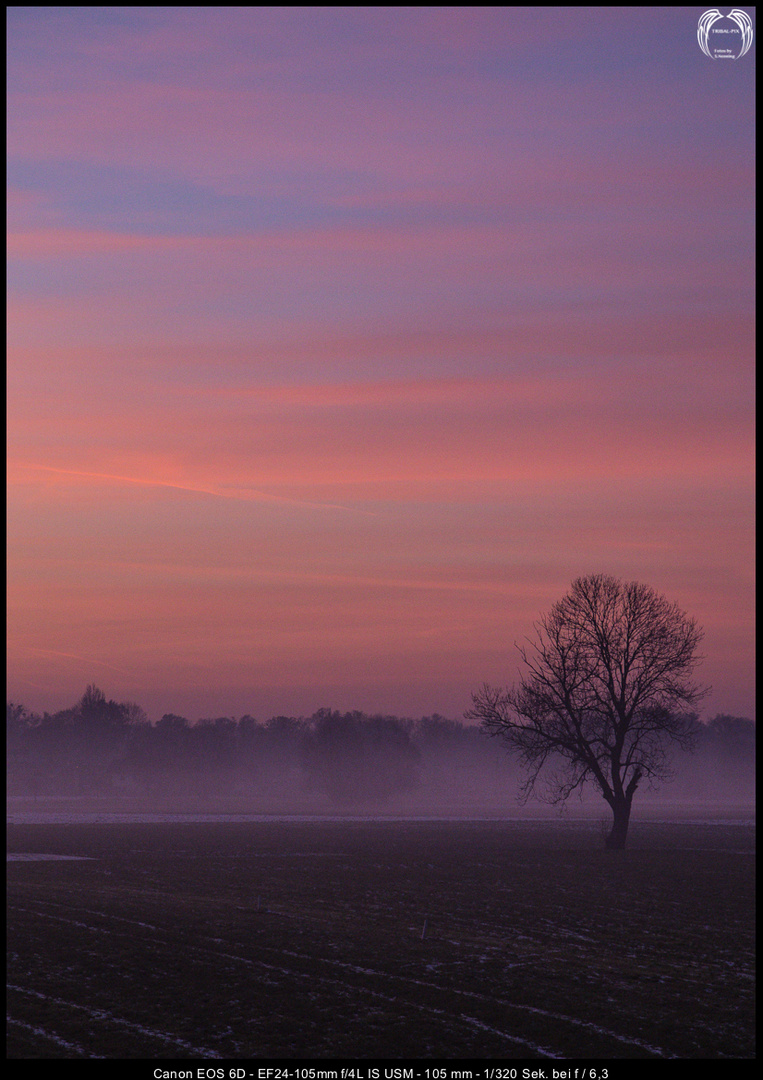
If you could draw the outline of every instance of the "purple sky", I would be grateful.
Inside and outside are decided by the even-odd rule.
[[[580,574],[599,572],[647,582],[700,620],[706,630],[702,679],[715,687],[703,710],[754,716],[753,597],[753,375],[754,43],[748,55],[724,64],[702,54],[695,29],[703,8],[158,8],[11,8],[9,15],[9,696],[39,710],[65,707],[96,681],[111,698],[137,700],[151,715],[309,714],[319,707],[459,716],[482,681],[505,684],[517,676],[517,642]]]

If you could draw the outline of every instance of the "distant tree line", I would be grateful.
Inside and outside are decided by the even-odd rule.
[[[151,724],[138,704],[109,700],[97,686],[89,685],[77,704],[56,713],[35,714],[16,702],[7,704],[8,793],[43,797],[118,794],[158,797],[182,795],[199,799],[221,796],[247,796],[265,805],[299,805],[299,800],[339,807],[382,806],[401,800],[430,805],[506,805],[519,788],[522,775],[515,762],[476,727],[435,714],[417,719],[320,709],[310,717],[273,716],[262,723],[251,716],[206,718],[193,721],[170,713]],[[699,751],[682,765],[670,792],[672,797],[722,798],[727,787],[752,795],[755,731],[753,721],[719,714],[707,724],[697,724]]]

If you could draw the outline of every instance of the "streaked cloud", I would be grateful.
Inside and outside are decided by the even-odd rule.
[[[753,64],[712,65],[696,46],[696,19],[685,9],[537,9],[16,8],[9,11],[8,382],[10,687],[32,707],[61,707],[102,669],[115,677],[109,693],[139,701],[151,711],[285,712],[321,706],[459,714],[475,684],[512,675],[512,645],[579,574],[599,570],[649,581],[705,623],[715,711],[752,710]]]

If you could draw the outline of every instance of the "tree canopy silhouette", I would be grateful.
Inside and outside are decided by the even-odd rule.
[[[683,749],[694,749],[698,721],[691,708],[708,692],[690,679],[700,660],[696,652],[704,633],[695,620],[644,583],[624,582],[606,574],[577,578],[568,594],[535,624],[536,638],[518,649],[527,671],[516,686],[505,689],[485,685],[472,696],[473,708],[464,715],[480,720],[487,733],[503,738],[528,769],[523,798],[533,793],[554,803],[563,803],[587,782],[594,782],[613,811],[613,822],[605,844],[612,849],[625,847],[633,797],[642,780],[654,783],[672,776],[668,752],[671,742]],[[541,773],[546,781],[545,792],[539,789]]]
[[[316,785],[323,789],[333,803],[343,805],[384,802],[415,787],[419,779],[420,754],[413,744],[404,724],[396,718],[379,716],[369,717],[360,712],[341,714],[325,707],[313,715],[313,731],[306,736],[302,758],[303,767]]]

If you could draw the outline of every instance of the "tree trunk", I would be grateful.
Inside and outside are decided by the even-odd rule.
[[[616,800],[612,803],[613,819],[612,828],[606,838],[605,844],[607,849],[623,849],[626,845],[626,841],[631,809],[631,799],[626,797]]]

